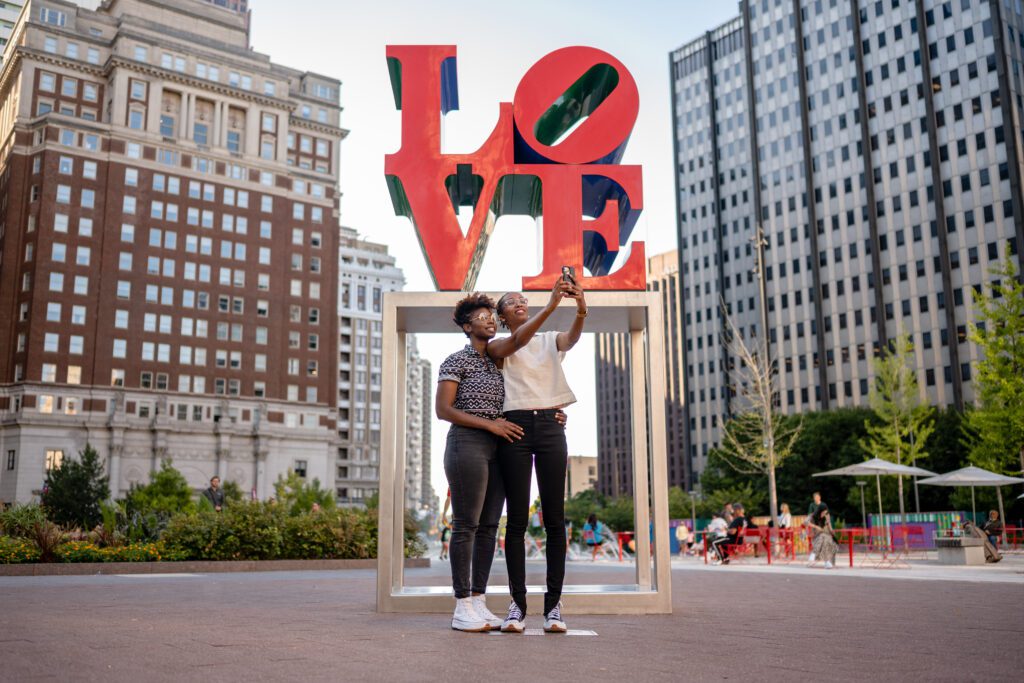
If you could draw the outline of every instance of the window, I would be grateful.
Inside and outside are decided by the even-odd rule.
[[[6,469],[9,471],[15,469],[16,459],[16,450],[7,450]]]
[[[39,91],[51,92],[55,92],[56,84],[56,78],[55,74],[44,72],[40,72],[39,87]]]
[[[47,383],[52,383],[56,382],[56,364],[47,363],[43,363],[41,371],[41,381]]]
[[[45,469],[48,471],[58,469],[61,467],[64,455],[63,450],[53,450],[47,449],[45,452]],[[52,412],[52,405],[51,410],[45,412]]]

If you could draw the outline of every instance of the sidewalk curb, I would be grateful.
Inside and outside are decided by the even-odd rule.
[[[317,571],[367,569],[377,569],[377,559],[322,559],[318,560],[223,561],[139,562],[81,563],[43,563],[0,565],[0,576],[46,576],[136,574],[262,572],[273,571]],[[422,568],[430,566],[430,560],[425,558],[405,559],[405,568]]]

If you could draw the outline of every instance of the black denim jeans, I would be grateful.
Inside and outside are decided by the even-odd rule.
[[[499,460],[507,498],[507,520],[505,544],[506,561],[511,595],[522,610],[526,611],[525,557],[524,535],[528,524],[532,470],[536,469],[546,541],[547,574],[544,613],[548,612],[560,601],[565,572],[566,538],[564,519],[564,499],[567,464],[567,448],[564,427],[555,420],[555,410],[522,410],[505,412],[505,418],[523,427],[524,437],[515,443],[499,442]]]
[[[444,467],[451,491],[451,501],[453,517],[452,534],[449,549],[453,588],[456,599],[468,597],[473,593],[485,593],[494,554],[498,526],[504,502],[504,490],[497,460],[497,437],[486,431],[452,424],[448,433],[444,459]]]

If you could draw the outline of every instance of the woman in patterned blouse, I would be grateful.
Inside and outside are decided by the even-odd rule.
[[[451,423],[446,442],[444,465],[451,491],[453,528],[449,551],[456,606],[452,622],[453,630],[484,631],[500,627],[502,622],[487,609],[484,598],[495,546],[497,528],[504,502],[504,489],[497,461],[497,448],[500,440],[511,442],[522,437],[523,431],[519,426],[502,418],[504,385],[501,373],[487,352],[488,344],[497,331],[493,301],[484,294],[474,293],[457,302],[453,318],[469,339],[469,344],[447,358],[440,366],[435,407],[438,418]],[[544,310],[499,344],[515,349],[525,345],[562,299],[564,286],[556,283],[549,303]]]

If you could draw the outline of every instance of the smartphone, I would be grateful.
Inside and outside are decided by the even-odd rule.
[[[576,286],[575,273],[574,267],[570,266],[562,266],[561,270],[562,274],[562,280],[568,282]]]

